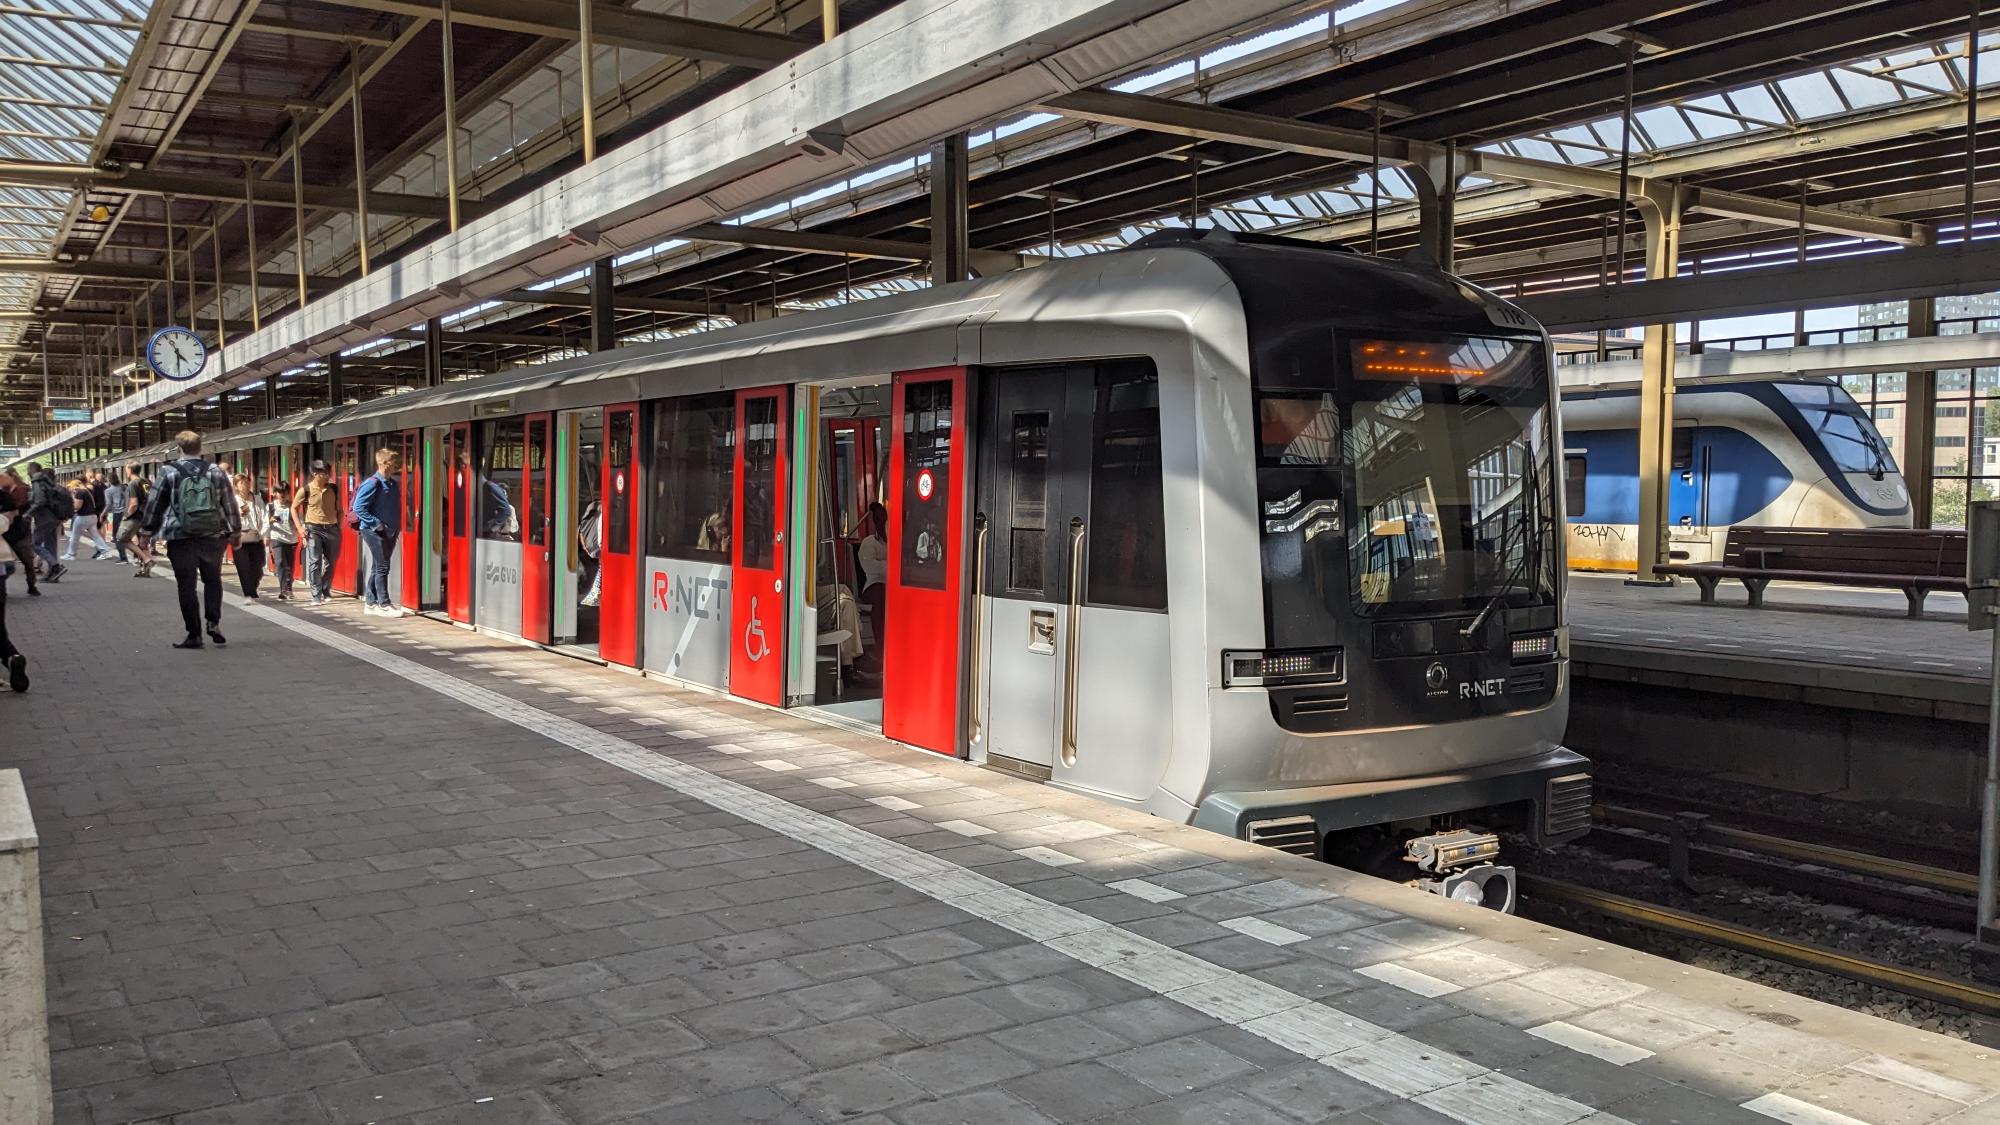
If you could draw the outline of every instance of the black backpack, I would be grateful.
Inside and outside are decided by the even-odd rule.
[[[64,521],[72,519],[77,514],[73,496],[67,487],[51,482],[48,486],[49,502],[48,507],[51,513],[57,520]]]

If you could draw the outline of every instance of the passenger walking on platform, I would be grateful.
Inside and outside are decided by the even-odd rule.
[[[99,493],[86,478],[79,477],[69,483],[73,506],[73,513],[70,522],[67,550],[60,558],[64,561],[74,561],[80,539],[88,539],[96,549],[91,561],[99,561],[113,557],[115,553],[98,529],[99,505]]]
[[[222,603],[221,568],[225,545],[236,541],[241,527],[228,472],[221,466],[201,458],[201,435],[184,430],[175,439],[183,458],[161,467],[144,523],[148,533],[163,536],[174,572],[186,637],[173,646],[182,649],[203,648],[202,631],[205,620],[207,637],[219,646],[227,643],[219,628]],[[203,586],[199,604],[196,594],[197,577]]]
[[[291,507],[292,489],[288,483],[281,481],[275,485],[273,498],[266,505],[266,524],[264,531],[268,557],[278,582],[277,600],[290,601],[298,541],[298,532]]]
[[[127,561],[126,549],[119,539],[126,512],[126,489],[124,483],[114,477],[103,477],[101,516],[99,522],[100,532],[108,537],[115,547],[119,561]]]
[[[68,490],[56,482],[53,473],[39,463],[29,463],[31,495],[29,507],[30,512],[33,553],[46,567],[42,580],[53,585],[68,571],[57,555],[57,540],[63,523],[74,514],[74,502]],[[33,560],[24,560],[29,566]]]
[[[0,508],[13,512],[15,517],[0,535],[0,540],[15,558],[26,580],[26,588],[29,596],[40,596],[33,548],[31,544],[31,517],[29,511],[31,491],[27,484],[12,468],[0,472]]]
[[[0,663],[5,665],[11,690],[17,694],[27,691],[29,684],[26,659],[12,643],[6,627],[7,589],[12,572],[18,566],[32,574],[32,560],[18,555],[11,544],[17,540],[9,534],[13,525],[27,517],[25,507],[15,492],[0,480]]]
[[[234,563],[244,597],[254,600],[259,598],[258,590],[264,572],[266,559],[265,536],[268,523],[267,504],[256,488],[253,479],[247,474],[239,474],[233,479],[240,531],[240,536],[233,550]]]
[[[125,488],[125,509],[117,541],[121,552],[128,552],[132,561],[136,563],[135,577],[149,577],[154,563],[153,543],[144,530],[144,518],[150,495],[150,486],[138,465],[128,467],[128,482]]]
[[[332,468],[324,459],[311,462],[309,480],[293,499],[295,523],[303,529],[304,571],[310,594],[310,605],[321,606],[330,598],[333,572],[340,550],[340,506],[336,489],[331,478]]]
[[[405,615],[391,600],[389,590],[390,566],[400,532],[401,504],[396,476],[401,467],[400,453],[383,447],[375,452],[376,472],[361,484],[353,498],[351,512],[369,560],[370,568],[364,587],[365,612],[371,615],[398,617]]]

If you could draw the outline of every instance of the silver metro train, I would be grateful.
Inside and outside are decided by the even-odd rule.
[[[403,451],[409,526],[394,580],[401,603],[457,622],[816,716],[1235,836],[1344,861],[1398,867],[1406,850],[1435,890],[1496,904],[1490,866],[1503,828],[1552,845],[1586,830],[1591,767],[1561,744],[1568,712],[1557,425],[1549,346],[1541,328],[1513,307],[1440,272],[1315,244],[1204,232],[1153,237],[1128,250],[456,383],[221,435],[213,446],[269,479],[294,479],[305,457],[327,456],[350,488],[382,445]]]
[[[1891,452],[1869,416],[1840,385],[1826,379],[1796,378],[1769,381],[1682,385],[1675,393],[1675,423],[1667,514],[1669,556],[1675,561],[1707,562],[1721,559],[1730,526],[1822,527],[1912,527],[1910,496]],[[1638,504],[1638,393],[1632,390],[1569,390],[1562,397],[1570,565],[1579,569],[1629,571],[1636,568]]]

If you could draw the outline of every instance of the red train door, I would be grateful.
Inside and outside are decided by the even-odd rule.
[[[599,599],[599,655],[607,662],[632,667],[639,665],[641,538],[637,524],[637,505],[640,492],[639,409],[636,403],[606,406],[601,489],[601,509],[604,522],[599,560],[601,583]],[[550,596],[545,582],[543,596]]]
[[[787,388],[777,387],[738,392],[736,404],[735,494],[733,499],[730,668],[729,683],[732,694],[781,707],[785,700],[785,592],[787,503]]]
[[[522,544],[522,637],[545,645],[552,642],[553,556],[550,479],[551,414],[539,413],[525,416],[525,444],[520,512]]]
[[[334,480],[337,487],[340,510],[339,526],[340,544],[338,559],[332,577],[332,589],[337,593],[356,596],[360,593],[359,576],[365,565],[357,533],[352,524],[349,509],[354,495],[365,474],[359,471],[359,438],[344,438],[335,442]]]
[[[901,373],[893,375],[887,500],[889,513],[887,582],[883,650],[883,733],[888,738],[954,756],[959,752],[958,722],[961,646],[961,549],[965,486],[969,479],[966,430],[966,371],[962,366]]]
[[[425,538],[423,528],[423,493],[422,430],[403,431],[401,442],[402,468],[400,483],[403,499],[403,528],[398,547],[398,563],[401,569],[401,606],[414,611],[421,608],[422,561]]]
[[[473,539],[470,506],[472,502],[471,462],[471,428],[469,423],[457,423],[451,429],[446,462],[449,475],[447,487],[448,529],[444,577],[446,607],[451,620],[468,624],[472,622],[472,591],[476,581],[473,572]]]

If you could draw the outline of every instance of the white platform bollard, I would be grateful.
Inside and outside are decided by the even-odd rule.
[[[52,1125],[54,1116],[49,1054],[38,838],[19,769],[0,770],[0,1125]]]

